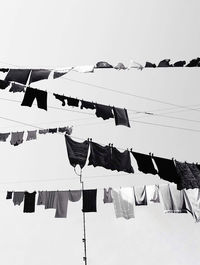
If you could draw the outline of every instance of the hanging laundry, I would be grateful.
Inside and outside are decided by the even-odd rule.
[[[78,107],[79,105],[79,99],[68,97],[67,98],[67,102],[68,106]]]
[[[87,101],[81,100],[81,109],[85,108],[86,109],[93,109],[91,110],[95,109],[95,104],[93,102],[89,102]]]
[[[200,189],[200,172],[197,166],[193,163],[187,163],[188,166],[193,175],[197,181],[198,186]]]
[[[134,190],[135,204],[136,206],[147,205],[147,199],[146,186],[136,186],[135,188],[134,186]]]
[[[116,217],[118,218],[122,217],[126,219],[134,218],[135,217],[134,212],[134,197],[133,188],[127,187],[123,188],[117,189],[112,189],[112,195],[115,213]]]
[[[11,145],[18,146],[18,145],[23,143],[23,141],[24,131],[22,132],[12,132],[11,135],[11,139],[10,141]]]
[[[153,158],[155,162],[158,169],[158,175],[159,175],[161,179],[167,180],[167,181],[176,183],[176,185],[179,181],[179,177],[177,173],[175,165],[173,160],[163,158],[159,157],[154,157],[153,155]]]
[[[42,90],[36,89],[29,87],[27,87],[23,100],[21,104],[22,106],[26,106],[31,107],[35,98],[37,101],[37,106],[42,109],[47,110],[47,92]]]
[[[178,61],[176,62],[175,62],[173,66],[176,67],[183,67],[186,63],[186,61]]]
[[[177,184],[177,189],[180,190],[185,189],[183,188],[190,189],[197,188],[199,187],[198,183],[190,169],[187,163],[182,163],[178,161],[176,161],[176,167],[177,173],[179,177],[179,182]]]
[[[45,198],[45,209],[56,209],[57,205],[58,195],[58,191],[46,191],[46,194],[42,196],[46,197]]]
[[[125,109],[113,107],[113,109],[115,121],[116,126],[119,125],[123,125],[129,127],[130,127],[129,119],[128,117],[128,113],[126,109],[124,108]]]
[[[58,130],[58,132],[65,133],[63,132],[68,132],[69,135],[69,127],[59,127]]]
[[[185,66],[188,67],[195,67],[200,66],[200,58],[198,57],[197,59],[193,59]]]
[[[103,202],[106,203],[112,203],[113,202],[112,193],[112,189],[110,186],[107,191],[104,187],[104,195]]]
[[[76,202],[80,200],[81,198],[81,190],[70,190],[69,189],[68,194],[69,201],[74,202]]]
[[[34,131],[28,131],[28,133],[26,141],[35,140],[37,139],[36,132],[37,134],[37,130],[32,130]]]
[[[4,73],[9,71],[9,68],[0,68],[0,72],[3,72]]]
[[[24,192],[16,192],[15,190],[13,197],[13,201],[14,205],[19,205],[23,202],[24,198]]]
[[[37,205],[45,205],[47,193],[47,191],[40,191],[39,190],[38,195]]]
[[[112,111],[112,108],[110,106],[99,104],[95,104],[96,112],[97,113],[95,113],[97,117],[100,117],[104,119],[105,120],[110,118],[114,118]]]
[[[118,63],[114,68],[118,70],[126,70],[127,69],[124,65],[123,63]]]
[[[68,98],[66,96],[53,93],[53,95],[54,95],[56,99],[60,100],[62,102],[62,106],[65,106],[66,105],[65,100]]]
[[[132,60],[131,59],[128,69],[135,68],[139,70],[143,70],[144,67],[140,64]]]
[[[102,146],[94,142],[90,142],[90,150],[89,161],[88,165],[93,165],[94,167],[99,166],[103,167],[107,169],[111,169],[111,147],[109,146]]]
[[[90,190],[83,190],[83,202],[82,211],[85,212],[95,212],[97,211],[96,202],[97,193],[97,189],[94,189]]]
[[[161,61],[160,61],[157,67],[171,67],[173,66],[169,63],[170,61],[170,59],[165,59]]]
[[[146,68],[155,68],[156,66],[157,65],[150,62],[146,62],[145,67]]]
[[[30,213],[35,212],[35,203],[36,191],[35,191],[31,193],[30,193],[26,191],[24,193],[24,208],[23,212],[26,213]]]
[[[5,78],[5,81],[12,81],[26,85],[29,75],[31,71],[31,69],[10,69],[8,73]]]
[[[183,190],[179,191],[178,189],[177,191],[176,185],[172,184],[164,184],[159,186],[162,198],[164,209],[164,213],[187,213],[187,211],[184,197]]]
[[[73,141],[69,136],[65,135],[65,139],[67,150],[69,160],[70,164],[74,167],[78,164],[81,168],[81,170],[84,166],[85,165],[88,153],[89,145],[88,141],[85,141],[81,143]]]
[[[12,193],[14,192],[10,191],[7,191],[6,199],[12,199]]]
[[[132,167],[131,163],[130,152],[127,150],[123,151],[125,152],[120,152],[119,150],[114,147],[112,147],[111,152],[111,169],[114,170],[121,171],[129,173],[134,173],[133,167]]]
[[[39,132],[39,134],[44,134],[48,133],[48,129],[40,129]]]
[[[55,217],[58,218],[66,218],[67,216],[68,200],[68,191],[58,191],[57,194],[58,194],[57,201]]]
[[[113,68],[113,66],[106,62],[102,61],[101,61],[96,64],[96,68]]]
[[[138,166],[138,170],[146,174],[151,174],[156,175],[157,173],[157,171],[154,166],[152,159],[153,158],[149,155],[144,154],[136,152],[131,151],[132,154],[136,161]]]
[[[31,71],[31,73],[29,83],[30,84],[34,82],[46,79],[48,79],[49,75],[50,75],[51,71],[46,69],[35,69]]]
[[[147,200],[147,204],[152,203],[160,203],[159,188],[159,186],[157,185],[148,185],[146,186]]]
[[[183,190],[185,203],[186,203],[186,207],[189,213],[191,213],[196,222],[200,222],[200,190],[198,189],[189,189],[187,190]]]
[[[57,69],[54,71],[53,78],[55,79],[60,77],[66,74],[73,69],[73,67],[70,67],[62,69]]]
[[[48,133],[53,133],[51,134],[57,133],[57,128],[49,128]]]
[[[9,137],[10,133],[0,133],[0,142],[6,142],[7,138]]]
[[[12,83],[11,87],[9,91],[10,92],[16,93],[17,92],[25,92],[25,86],[20,84]]]
[[[5,80],[0,80],[0,89],[4,89],[8,87],[10,84],[10,82]]]
[[[77,66],[73,68],[73,72],[74,71],[81,73],[93,73],[94,71],[95,66],[93,65],[85,65],[81,66]]]

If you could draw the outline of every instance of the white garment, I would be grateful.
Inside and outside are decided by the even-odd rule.
[[[82,66],[77,66],[72,69],[75,71],[81,73],[93,73],[94,71],[95,66],[93,65],[84,65]]]
[[[197,187],[196,189],[188,189],[183,190],[186,206],[186,208],[193,216],[196,222],[200,222],[200,191]]]
[[[143,70],[144,67],[140,64],[132,60],[131,60],[129,64],[128,69],[135,68],[139,70]]]
[[[147,197],[146,190],[146,186],[138,186],[134,187],[135,203],[136,206],[147,205]]]
[[[160,203],[159,190],[159,186],[157,185],[148,185],[146,186],[147,198],[147,202],[150,203]]]
[[[112,195],[115,212],[117,218],[122,217],[123,217],[126,219],[134,218],[135,217],[134,212],[134,195],[133,188],[127,187],[128,188],[112,189]]]

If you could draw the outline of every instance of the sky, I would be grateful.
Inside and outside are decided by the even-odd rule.
[[[125,1],[113,0],[107,1],[75,0],[41,1],[10,0],[2,2],[0,19],[2,36],[0,44],[1,51],[0,60],[0,67],[10,67],[14,66],[33,68],[55,68],[94,64],[99,61],[107,61],[115,66],[119,62],[129,65],[131,59],[142,64],[148,61],[155,63],[165,59],[188,61],[199,56],[200,39],[197,28],[200,26],[199,1],[193,0],[189,2],[185,0],[167,1],[158,0],[142,1],[137,0]],[[179,161],[199,162],[200,111],[177,108],[169,104],[200,107],[198,81],[199,83],[199,68],[145,69],[141,71],[134,69],[127,71],[99,70],[92,74],[85,74],[70,72],[64,78],[40,81],[34,84],[36,88],[80,98],[108,105],[127,108],[132,127],[115,126],[113,121],[104,121],[92,115],[72,112],[70,107],[64,107],[50,94],[48,98],[48,105],[59,109],[49,108],[47,112],[34,106],[30,108],[20,106],[23,95],[17,95],[4,91],[0,91],[0,132],[29,130],[36,126],[47,128],[61,126],[73,126],[73,136],[85,139],[90,138],[99,143],[105,144],[112,143],[117,147],[128,148],[144,153],[152,152],[156,155],[169,158],[175,157]],[[67,219],[54,219],[54,210],[46,210],[38,206],[34,214],[23,214],[23,206],[15,207],[11,201],[5,200],[6,190],[57,190],[80,189],[80,181],[69,164],[63,135],[39,135],[36,141],[25,142],[17,147],[10,146],[9,142],[1,144],[0,210],[1,208],[0,243],[1,252],[0,263],[7,265],[25,265],[82,264],[83,250],[82,238],[83,234],[81,201],[69,204]],[[113,205],[103,205],[103,187],[120,187],[166,183],[157,176],[146,175],[139,173],[133,160],[135,174],[125,174],[109,171],[102,168],[84,167],[83,174],[86,189],[98,188],[97,205],[97,213],[87,213],[86,218],[88,265],[149,264],[177,265],[199,264],[200,254],[196,246],[200,244],[200,229],[189,214],[164,214],[162,204],[135,208],[135,219],[116,219]],[[132,110],[153,112],[159,115],[151,115],[137,114]],[[131,94],[129,96],[99,88],[99,86]],[[6,120],[5,118],[33,125],[27,126]],[[188,130],[159,126],[154,124],[186,128]],[[154,99],[168,103],[155,103]],[[154,100],[143,99],[138,97],[147,97]],[[170,117],[159,116],[161,113]]]

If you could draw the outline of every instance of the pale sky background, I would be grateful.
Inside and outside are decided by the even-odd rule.
[[[114,65],[121,61],[127,66],[131,59],[143,63],[150,61],[157,63],[162,59],[169,58],[173,62],[184,59],[187,61],[200,55],[200,42],[199,31],[200,21],[199,10],[200,6],[199,1],[173,0],[128,1],[107,0],[95,1],[90,0],[51,1],[41,1],[9,0],[1,3],[1,43],[0,66],[9,66],[5,63],[28,67],[48,67],[52,68],[91,64],[104,60]],[[54,210],[46,210],[37,206],[35,214],[23,214],[23,206],[15,207],[12,202],[5,200],[6,190],[53,190],[80,189],[79,181],[68,161],[63,135],[53,135],[45,136],[39,135],[37,141],[28,142],[15,148],[8,143],[1,143],[1,155],[0,206],[1,212],[0,239],[0,263],[6,265],[42,265],[83,264],[82,225],[81,202],[68,204],[68,219],[54,219]],[[84,167],[85,188],[98,188],[98,213],[88,213],[86,217],[88,249],[88,265],[148,264],[177,265],[199,264],[200,224],[195,224],[190,214],[163,214],[162,205],[153,205],[146,207],[136,207],[135,212],[136,218],[129,220],[115,218],[113,205],[104,205],[102,188],[160,183],[165,183],[156,176],[139,174],[134,164],[135,174],[127,175],[93,167]],[[132,122],[132,129],[121,126],[116,127],[113,120],[106,122],[91,115],[72,113],[70,107],[63,108],[50,94],[48,104],[62,109],[57,110],[48,108],[48,112],[35,108],[21,107],[19,102],[6,101],[2,99],[22,100],[23,94],[16,95],[5,91],[0,91],[0,116],[43,127],[52,127],[68,125],[74,125],[73,135],[85,139],[89,137],[100,143],[112,143],[118,147],[129,148],[145,153],[152,152],[156,155],[170,158],[174,157],[181,161],[199,162],[199,142],[200,132],[187,131]],[[200,68],[167,68],[123,71],[99,70],[92,74],[69,73],[65,77],[138,95],[187,106],[200,104],[198,83]],[[122,95],[60,78],[56,80],[47,80],[35,83],[33,87],[107,104],[143,111],[172,108],[171,106],[129,96]],[[187,110],[167,115],[198,121],[191,122],[156,116],[146,116],[129,112],[129,117],[134,120],[188,128],[200,130],[200,112]],[[28,130],[33,128],[1,119],[0,128],[1,132]]]

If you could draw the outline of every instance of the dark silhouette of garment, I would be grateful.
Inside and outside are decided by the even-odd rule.
[[[35,212],[35,203],[36,191],[35,191],[31,193],[30,193],[26,191],[24,193],[24,208],[23,212],[26,213],[30,213]]]
[[[112,111],[112,108],[110,106],[99,104],[95,104],[96,109],[96,113],[95,113],[97,117],[100,117],[104,119],[105,120],[110,118],[114,118]]]
[[[195,67],[199,66],[200,60],[199,56],[198,58],[194,59],[193,59],[185,66],[188,67]]]
[[[57,133],[57,128],[49,128],[48,132],[53,134],[56,133]]]
[[[14,206],[15,205],[19,205],[23,202],[24,198],[24,192],[14,192],[13,199]]]
[[[55,79],[60,77],[66,74],[67,73],[69,72],[67,71],[65,72],[54,72],[53,77]]]
[[[25,86],[23,85],[18,84],[14,83],[12,83],[12,85],[9,91],[10,92],[16,93],[17,92],[25,92]]]
[[[78,107],[79,105],[79,99],[68,97],[67,98],[67,102],[68,106]]]
[[[12,199],[12,193],[14,192],[10,191],[7,191],[6,199]]]
[[[10,69],[10,70],[6,76],[5,79],[7,81],[12,81],[23,84],[25,85],[27,82],[29,75],[31,71],[30,69]]]
[[[113,68],[113,66],[106,62],[102,61],[98,62],[97,61],[96,68]]]
[[[48,133],[48,129],[40,129],[39,132],[39,134],[44,134]]]
[[[0,89],[4,89],[8,87],[10,84],[10,82],[5,80],[0,80]]]
[[[49,75],[50,75],[51,71],[46,69],[35,69],[31,71],[31,73],[29,83],[30,84],[34,82],[46,79],[48,79]]]
[[[90,149],[89,164],[87,165],[93,165],[94,167],[99,166],[103,167],[107,169],[112,169],[111,160],[111,147],[107,145],[108,146],[101,146],[100,144],[92,142],[90,142]]]
[[[68,127],[59,127],[58,130],[59,132],[63,133],[68,131]]]
[[[163,158],[159,157],[154,157],[153,155],[153,158],[155,162],[158,169],[158,175],[159,175],[161,179],[167,180],[167,181],[176,183],[176,185],[179,181],[179,177],[177,173],[175,165],[173,160]]]
[[[85,108],[86,109],[95,109],[95,104],[94,103],[82,100],[81,101],[81,109]]]
[[[146,174],[153,174],[153,175],[157,174],[157,171],[154,166],[152,159],[153,158],[149,155],[144,154],[136,152],[131,151],[132,154],[136,161],[138,166],[138,170]]]
[[[198,168],[195,164],[191,163],[187,163],[188,166],[196,180],[197,180],[198,186],[200,189],[200,172]]]
[[[123,171],[129,173],[134,173],[133,167],[132,167],[131,163],[130,152],[127,150],[123,151],[125,152],[120,152],[117,148],[113,147],[111,147],[111,168],[112,170]]]
[[[186,61],[178,61],[176,62],[175,62],[173,66],[176,67],[183,67],[186,63]]]
[[[97,189],[92,189],[94,190],[83,190],[83,204],[82,211],[85,212],[96,212],[97,210],[96,205]]]
[[[126,70],[127,69],[124,65],[123,63],[118,63],[114,68],[118,70]]]
[[[155,68],[156,66],[157,65],[150,62],[146,62],[145,67],[146,68]]]
[[[26,141],[33,140],[34,140],[38,137],[36,136],[37,130],[32,130],[34,131],[28,131],[28,133]]]
[[[128,113],[126,109],[113,107],[113,109],[115,121],[116,126],[119,125],[123,125],[129,127],[130,127],[129,119],[128,117]]]
[[[173,66],[169,63],[170,61],[170,59],[165,59],[161,61],[160,61],[157,67],[171,67]]]
[[[67,135],[65,135],[65,139],[67,150],[69,160],[70,164],[74,167],[77,165],[78,165],[82,168],[83,168],[86,162],[87,157],[88,153],[89,145],[88,141],[85,141],[81,143],[77,142],[76,142],[73,140]]]
[[[103,202],[106,203],[112,203],[113,202],[112,193],[112,188],[110,187],[106,190],[104,187],[104,195]]]
[[[12,132],[11,135],[11,139],[10,141],[11,145],[18,146],[18,145],[23,143],[23,141],[24,131],[22,132]]]
[[[0,133],[0,142],[6,142],[7,138],[9,137],[10,133]]]
[[[26,106],[31,107],[35,98],[37,101],[37,106],[42,109],[47,110],[47,92],[42,90],[36,89],[29,87],[27,87],[23,100],[21,104],[22,106]]]
[[[5,73],[9,71],[9,68],[0,68],[0,72],[1,72]]]
[[[55,94],[52,95],[54,95],[56,99],[60,100],[62,102],[62,106],[65,106],[66,105],[65,100],[68,98],[66,96],[53,93]]]

